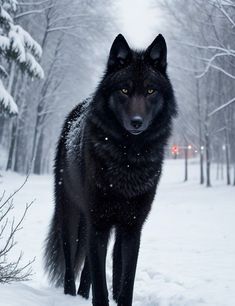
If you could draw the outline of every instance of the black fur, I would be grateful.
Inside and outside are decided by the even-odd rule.
[[[132,306],[133,288],[142,227],[149,213],[161,173],[164,155],[164,148],[171,133],[172,119],[176,114],[176,105],[172,87],[166,72],[166,46],[164,38],[159,35],[144,53],[131,50],[123,36],[118,35],[112,46],[105,74],[93,97],[76,106],[66,120],[59,140],[55,162],[55,211],[47,241],[45,265],[51,279],[57,285],[64,285],[64,292],[72,295],[76,294],[75,282],[79,269],[83,266],[78,293],[88,299],[91,284],[92,284],[93,306],[109,306],[105,272],[105,263],[107,246],[111,228],[115,228],[115,242],[113,254],[113,297],[119,306]]]

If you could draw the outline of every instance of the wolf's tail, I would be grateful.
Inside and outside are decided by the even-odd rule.
[[[63,247],[62,234],[62,228],[60,223],[58,219],[58,214],[55,213],[52,220],[47,238],[45,243],[44,266],[45,270],[48,275],[50,282],[57,287],[63,286],[65,270],[65,263]],[[75,266],[74,265],[75,278],[76,278],[85,258],[85,236],[86,236],[84,227],[83,220],[80,220],[78,230],[78,236],[76,241]]]

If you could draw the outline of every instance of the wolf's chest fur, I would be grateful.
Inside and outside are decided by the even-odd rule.
[[[140,195],[155,187],[160,175],[161,169],[161,165],[162,155],[160,151],[159,154],[153,152],[155,146],[144,146],[136,147],[129,145],[117,144],[112,141],[113,140],[105,136],[104,140],[99,142],[94,145],[94,158],[96,166],[95,173],[96,183],[98,187],[104,190],[111,190],[127,198]]]
[[[89,111],[91,101],[85,101],[80,106],[79,110],[75,110],[74,115],[68,121],[68,131],[66,137],[67,158],[71,161],[75,161],[81,165],[84,159],[84,151],[89,151],[90,161],[94,165],[92,168],[92,177],[96,186],[103,192],[112,192],[123,197],[128,198],[140,195],[155,187],[160,177],[163,157],[163,147],[158,147],[153,143],[131,143],[128,133],[123,141],[119,141],[112,139],[112,135],[107,131],[96,129],[88,138],[86,131],[89,123],[88,116],[92,116]],[[86,166],[89,167],[89,160]]]

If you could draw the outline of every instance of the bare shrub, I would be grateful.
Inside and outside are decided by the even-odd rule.
[[[28,178],[27,176],[24,183],[13,193],[7,197],[5,191],[2,194],[0,198],[0,283],[9,283],[15,281],[24,281],[29,279],[32,274],[32,270],[31,265],[34,260],[30,260],[27,264],[22,264],[23,252],[16,256],[16,260],[9,260],[9,256],[14,250],[14,248],[17,243],[15,239],[16,233],[22,229],[22,225],[26,215],[29,209],[34,201],[26,204],[22,215],[17,221],[12,213],[14,210],[14,196],[23,188]]]

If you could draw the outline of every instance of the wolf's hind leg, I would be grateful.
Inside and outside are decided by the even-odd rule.
[[[71,213],[65,215],[64,217],[62,230],[63,244],[64,255],[65,263],[64,287],[64,292],[65,294],[76,295],[75,278],[75,258],[77,247],[77,233],[78,223],[79,221],[78,214],[73,211]]]
[[[86,256],[83,268],[80,279],[80,283],[78,291],[78,294],[87,299],[89,298],[89,295],[91,283],[90,271],[89,266],[88,256]]]

